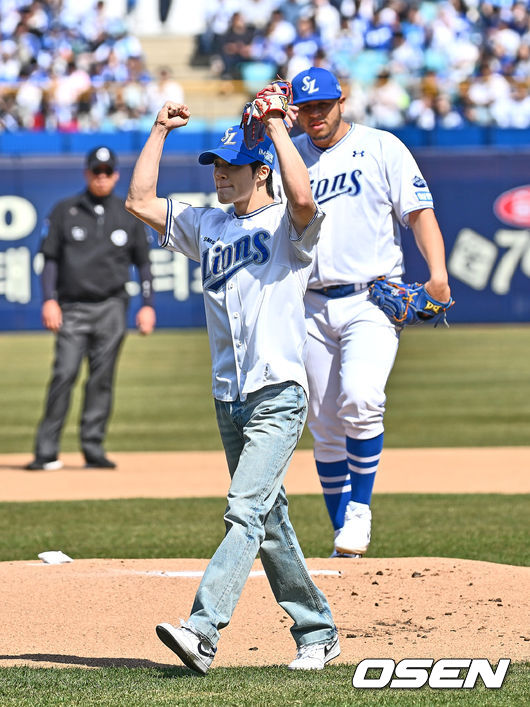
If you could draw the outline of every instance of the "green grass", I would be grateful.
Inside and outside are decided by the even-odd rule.
[[[165,668],[161,666],[144,668],[110,667],[90,670],[75,668],[51,669],[10,668],[0,671],[0,704],[4,707],[46,707],[60,705],[103,705],[107,707],[154,707],[158,705],[206,705],[242,707],[281,707],[289,705],[326,706],[365,705],[407,706],[412,705],[437,706],[465,705],[469,707],[483,707],[491,705],[502,707],[522,707],[528,704],[528,664],[511,665],[502,688],[487,691],[481,683],[471,690],[433,690],[427,686],[419,690],[353,690],[351,682],[355,666],[328,666],[323,672],[298,674],[289,672],[285,667],[249,668],[214,668],[204,677],[196,676],[184,668]]]
[[[420,328],[405,330],[387,389],[388,398],[385,440],[386,447],[475,446],[528,445],[530,424],[530,368],[527,363],[530,346],[530,326],[453,326],[449,329]],[[118,370],[115,407],[106,447],[111,451],[221,449],[211,396],[210,358],[206,333],[202,330],[160,330],[150,337],[144,338],[132,333],[127,338]],[[2,405],[0,409],[0,450],[7,452],[31,451],[36,427],[41,412],[53,354],[53,336],[45,333],[0,335],[0,356],[3,363]],[[63,451],[78,450],[78,424],[81,381],[75,391],[63,438]],[[301,442],[302,449],[311,447],[310,435],[306,429]]]
[[[225,505],[224,499],[126,499],[124,500],[11,503],[0,503],[0,561],[36,559],[39,552],[49,548],[61,549],[73,558],[113,557],[122,558],[211,557],[224,533],[222,517]],[[530,565],[529,528],[529,497],[524,495],[406,495],[382,494],[373,498],[374,531],[368,557],[394,557],[437,556],[488,561],[516,565]],[[321,496],[290,496],[290,514],[305,555],[309,557],[327,557],[331,550],[331,527]]]

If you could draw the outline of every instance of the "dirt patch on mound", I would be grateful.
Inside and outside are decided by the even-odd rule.
[[[528,627],[530,569],[488,563],[437,558],[396,558],[352,560],[313,559],[307,560],[316,582],[328,597],[340,634],[342,652],[338,662],[357,663],[364,657],[404,658],[479,657],[495,661],[504,656],[516,661],[530,660],[530,635]],[[177,658],[157,639],[154,628],[159,621],[178,623],[179,617],[187,617],[206,560],[188,559],[150,560],[79,560],[63,565],[45,565],[40,562],[9,562],[0,564],[0,605],[4,608],[0,638],[0,666],[24,665],[41,666],[147,666],[180,664]],[[274,600],[267,581],[260,573],[261,565],[257,562],[248,580],[230,626],[223,630],[215,666],[284,664],[292,659],[295,651],[289,628],[291,621]]]

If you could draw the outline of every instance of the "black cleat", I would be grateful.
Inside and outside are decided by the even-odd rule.
[[[85,469],[115,469],[117,464],[113,462],[106,457],[102,457],[92,458],[86,458]]]

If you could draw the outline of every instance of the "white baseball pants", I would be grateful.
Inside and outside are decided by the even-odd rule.
[[[355,439],[370,439],[382,433],[386,398],[385,387],[396,357],[399,341],[399,333],[380,309],[367,298],[368,290],[336,299],[308,290],[305,297],[308,338],[306,361],[309,384],[308,425],[314,439],[315,458],[324,462],[335,462],[346,458],[346,436]]]

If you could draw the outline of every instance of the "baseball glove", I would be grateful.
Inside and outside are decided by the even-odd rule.
[[[369,298],[385,313],[392,323],[400,329],[407,325],[415,325],[430,321],[436,326],[442,321],[447,326],[446,311],[454,305],[454,301],[451,297],[448,302],[439,302],[430,296],[423,284],[417,283],[406,284],[393,282],[382,276],[372,283],[369,288]]]
[[[263,116],[272,111],[279,111],[284,118],[288,110],[288,106],[292,101],[292,88],[289,82],[281,80],[271,82],[281,88],[281,93],[274,92],[264,89],[257,94],[255,99],[244,106],[240,127],[243,128],[244,136],[244,142],[248,149],[253,149],[259,142],[263,141],[265,134],[265,125],[262,121]]]

